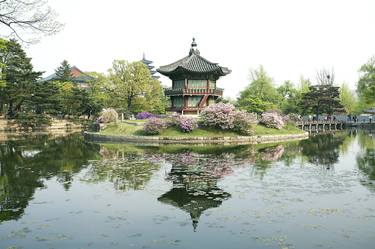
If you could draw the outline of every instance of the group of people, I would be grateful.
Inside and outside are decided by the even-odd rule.
[[[336,116],[334,116],[328,115],[324,117],[323,120],[326,121],[336,121]],[[308,118],[309,121],[317,121],[317,117],[315,116],[309,115]]]
[[[358,119],[360,118],[356,115],[349,114],[348,116],[347,114],[347,121],[350,122],[355,122],[353,123],[361,122],[368,123],[366,122],[372,123],[374,116],[372,115],[368,116],[368,120],[366,117],[361,117],[361,120]],[[334,115],[331,115],[329,114],[325,116],[322,115],[320,119],[319,117],[319,120],[330,121],[336,121],[337,119],[338,118]],[[316,121],[318,120],[316,115],[308,115],[308,121]],[[339,120],[344,121],[345,117],[346,116],[340,116],[339,114]]]
[[[358,119],[357,115],[353,115],[353,116],[349,114],[348,117],[348,121],[352,121],[356,123],[357,121],[358,123]],[[373,116],[371,115],[369,116],[368,117],[369,123],[372,123]]]
[[[349,114],[348,117],[348,121],[352,121],[356,123],[357,121],[358,123],[358,117],[355,115],[353,115],[353,116]]]

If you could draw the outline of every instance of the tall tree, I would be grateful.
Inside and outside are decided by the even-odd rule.
[[[363,108],[371,107],[371,106],[375,105],[375,57],[372,57],[366,64],[362,65],[359,71],[360,73],[360,78],[357,85],[357,90],[356,90],[359,98],[359,102],[363,104]]]
[[[344,112],[344,109],[341,103],[340,98],[340,94],[339,87],[334,86],[334,81],[335,77],[333,69],[331,71],[324,69],[317,72],[317,80],[318,84],[309,87],[309,91],[303,94],[301,102],[301,107],[303,111],[303,114],[311,113],[315,113],[318,120],[320,114],[324,113],[328,114],[332,114],[335,112]]]
[[[261,66],[257,69],[251,71],[251,83],[241,92],[237,102],[239,107],[249,112],[261,113],[267,110],[277,108],[278,104],[280,100],[280,96],[276,90],[272,78],[268,76],[263,67]]]
[[[281,95],[280,108],[283,113],[287,114],[292,113],[300,113],[300,109],[299,104],[301,98],[301,94],[295,87],[292,82],[288,81],[285,81],[284,83],[277,88],[277,92]]]
[[[306,93],[308,92],[311,85],[312,85],[310,79],[306,78],[305,79],[302,75],[300,78],[299,84],[297,88],[298,91],[302,94]]]
[[[122,60],[114,60],[112,67],[109,71],[109,76],[108,80],[103,87],[110,97],[110,106],[124,111],[135,112],[141,111],[148,108],[143,106],[148,105],[152,108],[162,105],[163,99],[164,98],[162,88],[159,82],[153,79],[146,65],[141,62],[134,62],[130,63]],[[139,108],[140,105],[144,107]],[[143,101],[143,104],[139,103]],[[164,110],[164,107],[160,108]]]
[[[0,54],[0,60],[4,65],[3,72],[5,76],[6,86],[1,90],[2,104],[7,104],[7,115],[12,118],[16,116],[17,113],[21,111],[24,103],[32,94],[32,90],[37,82],[41,75],[41,72],[35,72],[31,63],[31,59],[29,58],[19,44],[15,40],[11,40],[6,43],[6,48]]]
[[[56,77],[57,80],[61,82],[67,82],[71,81],[71,76],[72,78],[71,71],[71,67],[67,60],[63,60],[60,65],[55,71]]]
[[[29,43],[38,41],[41,36],[46,35],[51,35],[61,30],[63,25],[57,21],[55,11],[50,8],[46,0],[0,0],[0,26],[4,27],[3,32],[4,36],[16,38],[21,41]]]
[[[356,107],[356,100],[354,92],[352,92],[346,83],[343,83],[340,88],[340,101],[343,106],[344,106],[346,113],[351,114],[353,113]]]
[[[301,105],[304,114],[315,113],[317,118],[318,118],[320,114],[324,113],[328,114],[332,114],[335,112],[343,112],[344,109],[340,101],[339,87],[334,86],[330,85],[315,85],[310,87],[310,91],[304,94],[302,98]]]
[[[6,83],[5,78],[5,67],[6,65],[4,59],[5,61],[5,55],[7,52],[7,40],[3,39],[0,38],[0,89],[4,87],[5,87]]]

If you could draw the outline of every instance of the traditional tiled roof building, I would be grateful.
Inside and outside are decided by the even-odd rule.
[[[153,69],[156,68],[152,65],[153,63],[153,61],[148,60],[145,58],[145,54],[143,54],[143,57],[141,61],[142,62],[147,66],[153,79],[158,79],[161,77],[157,75],[156,76],[157,72]]]
[[[193,39],[189,55],[173,63],[158,68],[157,71],[163,75],[168,76],[172,81],[172,88],[166,89],[165,91],[165,95],[170,97],[171,101],[171,105],[169,111],[179,112],[183,114],[193,114],[198,113],[217,99],[223,95],[223,89],[217,88],[216,83],[219,78],[228,74],[232,71],[227,68],[219,66],[217,63],[213,63],[209,61],[201,56],[194,38]]]
[[[70,73],[70,77],[69,81],[70,81],[77,84],[79,87],[84,88],[89,88],[89,83],[95,81],[95,78],[83,72],[75,66],[72,66],[71,69]],[[54,74],[51,75],[43,79],[43,81],[47,81],[58,80],[58,77],[55,72]]]

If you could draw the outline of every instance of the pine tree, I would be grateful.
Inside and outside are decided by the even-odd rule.
[[[304,94],[302,98],[301,104],[303,111],[304,109],[304,114],[311,113],[315,113],[318,119],[319,114],[325,113],[328,114],[332,114],[335,112],[343,112],[344,110],[340,100],[340,94],[339,89],[341,88],[332,85],[324,84],[319,85],[310,86],[310,91]]]
[[[62,60],[64,61],[60,63],[62,64],[55,70],[56,78],[58,81],[62,82],[66,82],[71,81],[71,67],[67,60]]]
[[[36,84],[42,73],[40,72],[35,72],[31,63],[31,58],[28,57],[20,45],[15,40],[11,40],[6,43],[6,48],[0,54],[0,59],[3,64],[3,75],[5,75],[5,79],[6,85],[1,91],[1,95],[3,103],[7,105],[7,115],[11,118],[15,117],[18,112],[22,111],[22,108],[26,100],[31,97],[33,86]]]

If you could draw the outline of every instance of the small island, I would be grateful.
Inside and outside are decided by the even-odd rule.
[[[308,137],[308,133],[296,128],[293,116],[281,116],[277,111],[271,111],[265,112],[258,120],[257,115],[237,110],[232,104],[219,103],[211,105],[202,111],[200,115],[196,116],[189,116],[176,114],[160,116],[157,116],[147,112],[139,113],[136,120],[132,120],[118,121],[116,110],[107,110],[99,120],[105,121],[105,124],[100,124],[101,129],[97,132],[84,132],[85,139],[104,142],[154,143],[201,144],[207,144],[218,143],[222,144],[245,143],[263,143],[290,140],[303,139]]]

